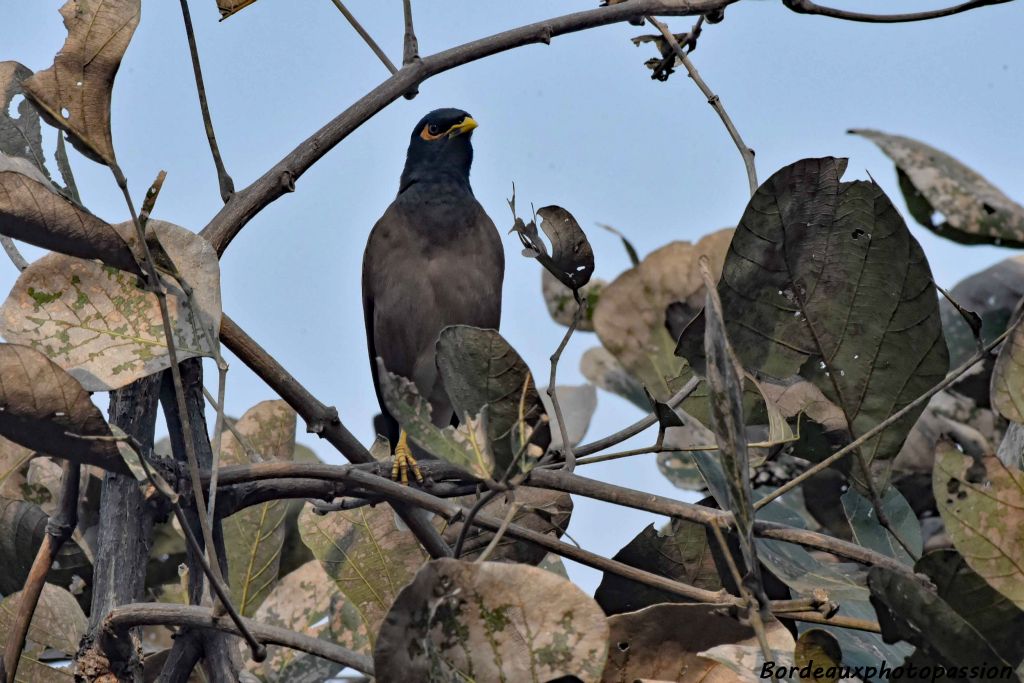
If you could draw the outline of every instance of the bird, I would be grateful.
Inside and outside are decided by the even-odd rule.
[[[412,132],[397,195],[370,232],[362,262],[362,298],[370,367],[382,417],[377,424],[395,451],[391,477],[407,485],[409,469],[422,484],[423,479],[407,435],[384,403],[376,359],[380,358],[387,371],[411,380],[430,406],[432,421],[437,427],[459,424],[436,364],[435,347],[439,335],[446,326],[459,324],[497,330],[500,324],[504,270],[504,253],[499,232],[474,195],[469,178],[473,158],[472,133],[479,125],[468,113],[460,109],[446,108],[431,111],[417,123]],[[430,457],[421,449],[415,449],[419,457]]]

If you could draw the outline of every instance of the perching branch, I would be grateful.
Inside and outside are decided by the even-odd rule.
[[[353,15],[340,0],[331,0],[334,4],[364,41],[381,61],[393,76],[398,70],[380,47]]]
[[[973,0],[955,6],[939,9],[919,12],[887,15],[877,15],[824,7],[809,0],[783,0],[783,5],[794,12],[802,14],[817,15],[846,20],[869,23],[900,23],[927,20],[949,16],[981,7],[1006,3],[1013,0]]]
[[[652,16],[648,16],[647,20],[658,29],[683,65],[690,76],[719,116],[739,151],[745,166],[751,196],[755,193],[758,186],[754,156],[754,151],[744,143],[739,133],[725,109],[718,95],[714,94],[701,77],[696,68],[667,26]]]
[[[5,683],[14,683],[21,655],[32,619],[48,573],[61,547],[71,536],[78,522],[78,507],[81,472],[80,464],[66,459],[62,465],[61,495],[57,512],[47,521],[46,532],[22,589],[18,610],[10,627],[0,668],[5,671]]]
[[[557,395],[556,380],[557,366],[562,354],[584,313],[587,305],[587,297],[580,297],[579,292],[574,292],[578,302],[577,309],[573,319],[556,350],[550,357],[550,375],[547,393],[551,400],[559,428],[562,445],[562,454],[564,458],[564,469],[569,472],[574,471],[576,464],[576,456],[573,449],[573,445],[569,439],[559,400]]]
[[[982,360],[1005,340],[1020,323],[1022,319],[1018,319],[992,341],[977,352],[960,366],[950,372],[943,380],[896,412],[832,455],[809,468],[793,479],[759,500],[754,505],[755,510],[759,509],[770,502],[798,486],[811,477],[834,464],[860,447],[938,393],[955,382],[978,362]]]
[[[246,224],[264,208],[287,192],[295,191],[295,183],[310,167],[360,126],[389,104],[431,77],[467,63],[525,45],[550,42],[553,37],[597,27],[641,18],[647,15],[703,15],[731,4],[737,0],[633,0],[626,2],[569,14],[516,28],[446,50],[410,63],[368,93],[303,142],[249,186],[237,192],[202,231],[220,255]]]
[[[109,612],[103,623],[103,649],[108,652],[123,647],[131,647],[127,632],[130,628],[147,625],[183,626],[195,629],[212,629],[241,636],[241,631],[231,619],[214,615],[210,609],[198,606],[164,603],[136,603],[117,607]],[[262,623],[243,617],[241,621],[247,631],[264,643],[284,646],[309,653],[368,674],[374,673],[372,659],[366,655],[352,651],[321,638],[316,638],[287,629]]]
[[[188,5],[188,0],[180,0],[181,8],[190,51],[196,85],[206,134],[217,172],[220,193],[223,201],[228,202],[234,192],[234,184],[224,165],[216,139],[208,104],[198,51]]]
[[[414,29],[411,4],[411,0],[403,0],[404,26],[405,26],[403,44],[403,66],[410,64],[419,59],[418,42]]]

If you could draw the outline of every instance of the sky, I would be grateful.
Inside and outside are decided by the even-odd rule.
[[[629,42],[652,29],[618,24],[506,52],[442,74],[422,84],[415,100],[399,99],[351,135],[299,180],[296,192],[279,199],[245,227],[222,259],[222,308],[318,398],[336,406],[345,425],[369,444],[376,406],[366,354],[360,296],[360,262],[369,230],[395,196],[411,129],[427,110],[450,106],[466,109],[478,121],[472,182],[476,195],[503,233],[513,223],[506,203],[514,182],[520,206],[558,204],[575,214],[595,249],[598,277],[611,279],[630,266],[619,240],[596,226],[609,223],[628,235],[642,256],[672,240],[690,240],[738,221],[749,193],[742,160],[718,118],[682,71],[665,83],[652,81],[643,63],[655,50]],[[744,0],[728,8],[724,22],[706,27],[692,60],[722,101],[756,158],[760,180],[801,157],[849,156],[846,180],[873,176],[908,218],[892,165],[870,141],[844,133],[848,128],[873,128],[921,139],[972,166],[1013,198],[1024,200],[1024,55],[1019,42],[1024,23],[1024,3],[1010,3],[929,22],[900,25],[867,25],[790,13],[778,1]],[[214,123],[225,163],[239,189],[254,180],[304,139],[383,80],[388,73],[329,0],[262,0],[221,23],[213,0],[192,0],[191,6]],[[115,85],[112,119],[116,154],[138,198],[161,169],[169,172],[153,216],[199,231],[222,205],[203,129],[178,2],[148,0]],[[413,0],[421,55],[524,24],[596,6],[596,0],[477,2]],[[540,295],[540,265],[521,256],[515,235],[503,235],[506,257],[502,332],[538,376],[547,376],[548,359],[565,330],[549,320]],[[0,59],[17,59],[35,71],[49,67],[65,36],[56,0],[0,0]],[[610,557],[648,524],[664,522],[653,515],[577,498],[569,533],[584,547]],[[954,245],[912,224],[939,284],[947,286],[1014,253],[997,247]],[[696,498],[671,486],[650,455],[586,467],[584,475],[687,500]],[[107,169],[70,152],[84,204],[111,223],[128,219],[123,200]],[[346,4],[395,62],[401,62],[402,3],[350,0]],[[226,409],[235,416],[275,394],[230,354]],[[643,416],[637,408],[602,391],[587,441],[611,433]],[[559,367],[559,383],[580,384],[579,356],[598,343],[593,333],[574,336]],[[938,2],[845,1],[861,11],[911,11],[933,8]],[[344,461],[330,445],[305,432],[301,420],[297,437],[330,463]],[[591,593],[600,582],[600,572],[569,563],[570,577]],[[18,275],[13,265],[0,262],[0,290],[8,291]],[[688,29],[693,19],[675,17],[668,22],[676,33]],[[207,383],[215,393],[216,372],[207,364]],[[649,445],[653,433],[625,445]]]

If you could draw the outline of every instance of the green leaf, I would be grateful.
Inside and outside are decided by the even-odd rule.
[[[912,508],[900,492],[894,487],[889,487],[882,497],[882,508],[899,539],[895,537],[879,523],[872,504],[869,500],[852,489],[843,494],[841,501],[853,535],[853,541],[860,545],[908,564],[913,564],[915,558],[921,556],[923,545],[920,524]],[[909,555],[901,543],[906,543],[913,555]]]
[[[602,343],[628,373],[637,379],[657,400],[666,401],[689,376],[681,377],[686,363],[674,354],[675,342],[666,327],[666,310],[673,302],[685,302],[695,311],[703,305],[704,289],[697,267],[698,260],[703,254],[710,257],[714,274],[719,272],[732,236],[732,229],[725,229],[707,235],[696,244],[673,242],[651,253],[637,266],[626,271],[604,288],[594,315],[594,327]],[[647,411],[647,402],[639,404]]]
[[[801,160],[774,173],[751,199],[733,239],[718,286],[729,336],[746,370],[781,379],[799,374],[819,387],[829,401],[842,408],[854,437],[860,436],[942,380],[949,367],[940,321],[936,292],[924,254],[885,194],[870,181],[839,182],[847,161],[829,158]],[[884,485],[891,461],[924,406],[920,407],[860,448],[861,455]],[[703,367],[704,315],[700,315],[683,331],[677,351],[696,367]],[[854,469],[854,483],[865,485],[860,467]]]
[[[9,341],[29,346],[44,353],[81,382],[86,391],[104,391],[119,388],[145,376],[167,369],[170,363],[157,295],[139,288],[136,276],[115,268],[61,254],[50,254],[36,261],[23,271],[0,312],[3,336]],[[219,266],[216,253],[204,238],[173,224],[150,219],[147,228],[156,235],[192,294],[189,298],[173,277],[162,277],[168,292],[167,301],[178,361],[197,356],[214,356],[219,336],[221,313]]]
[[[428,558],[413,534],[405,528],[399,529],[392,511],[388,506],[367,507],[318,515],[308,503],[300,515],[298,524],[303,540],[340,590],[358,611],[358,621],[348,623],[353,632],[350,638],[374,642],[380,625],[399,592]]]
[[[77,652],[80,639],[84,636],[88,627],[87,618],[75,598],[66,590],[45,582],[29,627],[26,644],[19,663],[17,680],[33,683],[48,683],[52,681],[70,681],[74,678],[67,672],[49,667],[40,660],[45,648],[52,648],[67,655],[72,655]],[[0,648],[5,644],[19,608],[22,595],[20,591],[0,599]]]
[[[1016,247],[1024,247],[1024,207],[1013,201],[978,173],[950,155],[914,139],[872,130],[856,129],[848,131],[873,141],[896,165],[902,189],[913,216],[921,225],[948,239],[967,244],[988,243]],[[933,216],[934,211],[943,215],[938,222]]]
[[[285,519],[289,503],[284,500],[273,500],[242,509],[224,520],[224,541],[228,557],[229,579],[233,603],[243,616],[252,616],[277,582],[282,550],[285,538]],[[233,432],[225,432],[222,438],[221,466],[247,464],[251,462],[245,447],[253,449],[264,462],[286,462],[291,460],[295,451],[296,413],[282,400],[263,401],[247,411],[235,424],[235,429],[247,443],[243,446]]]
[[[957,549],[972,569],[1019,608],[1024,608],[1024,472],[1010,469],[994,456],[977,459],[962,454],[951,442],[944,440],[937,447],[933,477],[933,489],[936,502],[947,532]]]
[[[494,476],[502,476],[511,466],[516,471],[528,471],[535,459],[543,455],[550,441],[545,408],[539,396],[529,369],[520,356],[496,330],[478,328],[466,325],[454,325],[443,328],[439,336],[436,347],[437,366],[457,416],[463,421],[486,412],[487,437],[495,462]],[[538,447],[520,454],[513,450],[513,430],[525,429],[532,434],[528,442]]]
[[[496,470],[495,458],[491,450],[487,428],[486,413],[470,417],[464,416],[458,428],[448,426],[440,429],[432,422],[430,404],[421,397],[414,383],[410,380],[387,371],[381,359],[377,358],[378,375],[380,379],[381,394],[389,412],[393,415],[412,440],[431,454],[463,469],[472,475],[482,479],[492,478]]]
[[[585,683],[600,681],[608,646],[608,627],[599,606],[575,585],[549,571],[530,566],[493,562],[473,563],[444,558],[431,561],[418,572],[412,582],[401,591],[382,626],[374,652],[375,675],[381,680],[450,681],[547,681],[573,675]]]
[[[613,559],[628,565],[693,586],[712,591],[720,590],[722,586],[707,537],[706,529],[701,525],[683,520],[673,520],[659,531],[652,523],[614,555]],[[659,603],[688,602],[676,594],[649,587],[613,573],[605,572],[594,597],[607,615],[611,615],[634,611]]]

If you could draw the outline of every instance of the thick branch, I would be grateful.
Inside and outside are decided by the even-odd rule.
[[[527,25],[455,47],[408,64],[340,114],[296,148],[248,187],[238,192],[201,232],[221,255],[242,228],[265,207],[286,193],[294,190],[294,182],[330,150],[379,111],[432,76],[470,62],[528,44],[547,43],[556,36],[652,15],[701,15],[728,5],[736,0],[633,0],[626,2],[570,14]]]
[[[845,20],[869,23],[902,23],[926,20],[944,17],[986,6],[1002,4],[1013,0],[973,0],[955,6],[934,10],[911,13],[884,15],[878,15],[844,10],[821,6],[809,0],[783,0],[783,4],[792,11],[802,14],[818,15]]]
[[[215,617],[209,608],[165,603],[126,604],[110,611],[103,623],[103,649],[108,652],[131,644],[126,631],[131,628],[146,625],[185,626],[196,629],[212,629],[237,635],[241,634],[235,624],[228,617]],[[242,618],[245,627],[261,642],[283,646],[299,650],[324,658],[369,674],[373,674],[373,662],[368,656],[347,649],[320,638],[316,638],[279,627],[268,625],[246,618]]]

